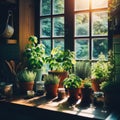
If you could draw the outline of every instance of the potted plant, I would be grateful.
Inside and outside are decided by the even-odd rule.
[[[98,85],[102,84],[100,83],[109,79],[113,73],[114,69],[113,71],[114,67],[114,65],[113,60],[114,62],[113,57],[111,52],[113,51],[109,51],[108,58],[108,60],[106,60],[105,55],[101,54],[103,53],[100,54],[97,62],[93,63],[91,70],[92,78],[92,86],[95,92],[96,91],[100,91],[100,86]]]
[[[38,81],[40,81],[42,78],[42,68],[45,62],[45,47],[44,45],[40,43],[39,45],[38,40],[36,36],[30,36],[28,40],[29,40],[29,43],[26,45],[25,50],[23,53],[25,63],[27,68],[31,70],[33,70],[37,73],[36,75],[35,82]]]
[[[64,87],[62,86],[62,82],[68,75],[68,71],[69,73],[71,69],[72,71],[73,66],[76,62],[75,59],[75,55],[73,51],[67,50],[61,50],[61,47],[58,46],[58,47],[52,49],[50,56],[46,57],[46,62],[48,63],[51,70],[50,72],[49,70],[49,74],[51,74],[58,75],[60,79],[60,82],[59,87]]]
[[[85,106],[91,105],[90,104],[92,101],[92,97],[93,93],[91,79],[89,78],[85,78],[85,79],[81,81],[81,101],[80,105]]]
[[[86,78],[82,80],[81,83],[81,88],[85,88],[88,89],[92,87],[92,84],[90,78]]]
[[[115,109],[116,111],[116,109],[119,110],[120,110],[119,105],[120,107],[120,93],[119,95],[120,87],[120,81],[118,80],[110,80],[112,79],[105,81],[100,84],[100,88],[104,93],[104,101],[105,107],[106,107],[111,110]]]
[[[53,98],[57,96],[57,94],[59,83],[60,80],[58,76],[50,74],[47,75],[43,77],[45,78],[43,78],[46,92],[46,96],[49,98]]]
[[[25,93],[29,90],[33,90],[35,77],[36,77],[36,73],[33,71],[27,70],[29,69],[25,69],[23,70],[18,73],[17,72],[17,76],[20,86],[20,90],[21,88],[22,93]]]
[[[87,78],[91,76],[91,65],[89,61],[77,61],[74,67],[74,73],[78,76],[83,79]]]
[[[69,95],[69,99],[68,99],[70,103],[75,103],[80,97],[80,88],[82,79],[78,76],[72,73],[71,75],[70,73],[68,77],[64,79],[63,84],[64,88],[68,91]]]

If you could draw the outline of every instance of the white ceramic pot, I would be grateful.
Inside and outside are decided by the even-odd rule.
[[[14,32],[14,28],[11,26],[7,24],[5,29],[2,35],[4,38],[11,38]]]

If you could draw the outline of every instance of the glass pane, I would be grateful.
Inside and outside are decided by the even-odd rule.
[[[41,19],[40,24],[40,37],[50,37],[51,35],[51,19],[49,18],[44,18],[46,19]]]
[[[105,38],[96,38],[98,39],[93,39],[92,43],[93,41],[92,46],[93,44],[92,49],[93,49],[92,52],[92,59],[98,59],[98,55],[102,52],[106,57],[107,59],[108,47],[108,40]]]
[[[108,13],[106,12],[96,12],[92,13],[92,35],[108,35]]]
[[[41,43],[45,45],[46,48],[45,49],[46,54],[49,55],[50,55],[51,49],[51,40],[50,39],[44,40],[42,38]]]
[[[87,39],[81,39],[83,40],[79,39],[76,39],[75,42],[75,49],[76,59],[83,60],[89,59],[89,40]]]
[[[64,0],[53,0],[53,14],[63,14],[64,12]]]
[[[89,0],[75,0],[75,11],[82,10],[90,9],[89,8]]]
[[[41,0],[40,5],[41,11],[40,9],[40,14],[41,16],[50,15],[51,13],[51,0]]]
[[[76,38],[78,36],[88,36],[89,34],[89,14],[87,13],[84,13],[80,14],[76,14],[75,17],[75,34]]]
[[[98,8],[104,8],[108,7],[108,0],[92,0],[92,7],[93,9]]]
[[[61,49],[64,50],[64,40],[62,39],[54,39],[53,42],[53,46],[54,48],[58,46],[61,46]]]
[[[53,31],[53,35],[57,37],[60,36],[58,37],[63,37],[64,35],[64,17],[57,17],[53,18],[53,26],[54,24]]]

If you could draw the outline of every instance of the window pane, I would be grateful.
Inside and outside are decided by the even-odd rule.
[[[63,14],[64,12],[64,0],[53,0],[53,14]]]
[[[108,35],[108,13],[106,12],[96,12],[92,13],[92,35]]]
[[[89,14],[87,13],[84,13],[80,14],[76,14],[75,17],[75,34],[76,38],[78,36],[88,36],[89,34]]]
[[[82,10],[90,9],[89,8],[89,0],[75,0],[75,11]]]
[[[99,38],[97,39],[93,39],[92,43],[93,41],[92,46],[93,44],[92,49],[93,47],[92,53],[93,51],[92,56],[93,54],[92,59],[98,59],[98,55],[102,52],[106,57],[107,59],[108,47],[108,40],[105,38]]]
[[[95,8],[104,8],[108,7],[108,0],[92,0],[92,6],[93,10]]]
[[[89,40],[87,39],[81,39],[83,40],[79,39],[76,39],[75,42],[75,47],[76,59],[78,59],[83,60],[84,58],[84,60],[89,59],[89,51],[88,53],[89,49]]]
[[[53,31],[53,36],[60,37],[60,36],[63,37],[64,35],[64,17],[56,17],[54,18],[53,19],[53,26],[54,24]]]
[[[44,18],[46,19],[41,19],[40,24],[40,37],[50,37],[51,35],[51,19],[49,18]]]
[[[58,46],[61,46],[61,49],[64,50],[64,40],[62,39],[54,39],[53,42],[53,46],[54,48]]]
[[[51,13],[51,0],[41,0],[40,7],[41,8],[40,13],[41,16],[50,15]]]
[[[50,39],[44,40],[42,38],[41,43],[45,45],[46,48],[45,49],[46,54],[49,55],[50,55],[51,49],[51,40]]]

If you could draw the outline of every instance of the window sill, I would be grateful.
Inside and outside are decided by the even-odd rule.
[[[14,111],[14,115],[17,111],[19,113],[23,112],[23,114],[28,115],[35,118],[36,117],[38,118],[42,116],[43,119],[43,117],[45,118],[50,117],[51,119],[58,120],[65,119],[65,120],[69,118],[69,120],[73,120],[73,117],[76,120],[81,118],[89,120],[88,119],[104,120],[108,117],[109,113],[104,111],[103,110],[102,108],[98,107],[87,107],[85,108],[79,107],[79,103],[77,107],[75,106],[70,107],[68,104],[67,99],[68,99],[66,96],[66,98],[62,100],[54,99],[50,100],[45,98],[47,97],[44,96],[35,97],[28,99],[23,98],[25,97],[21,97],[3,100],[0,101],[0,111],[1,111],[3,107],[8,106],[6,107],[7,111],[12,110]]]

